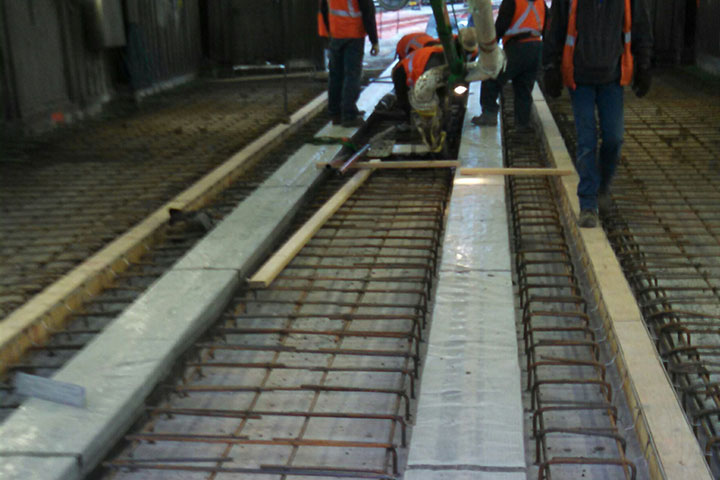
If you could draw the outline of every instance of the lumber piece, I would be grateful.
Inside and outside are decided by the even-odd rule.
[[[289,239],[282,246],[272,257],[268,259],[256,273],[249,279],[248,283],[251,288],[264,288],[270,285],[281,271],[287,266],[302,248],[323,225],[364,182],[371,174],[373,170],[364,170],[357,173],[334,195]]]
[[[478,175],[495,175],[518,176],[540,176],[544,175],[551,176],[563,176],[570,175],[575,172],[566,169],[548,168],[460,168],[460,174],[465,176]]]
[[[454,168],[460,166],[460,162],[456,160],[419,160],[397,161],[376,161],[356,162],[351,164],[349,168],[361,170],[368,169],[395,169],[440,168]],[[319,168],[325,168],[330,164],[319,162],[315,165]]]

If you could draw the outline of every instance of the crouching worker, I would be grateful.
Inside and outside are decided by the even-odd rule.
[[[395,90],[396,102],[397,107],[404,112],[406,119],[416,127],[421,134],[425,143],[435,153],[442,149],[446,133],[443,130],[443,104],[447,94],[446,89],[449,72],[446,59],[442,45],[434,45],[420,48],[411,52],[394,67],[392,73],[392,78]],[[477,54],[477,42],[474,29],[462,29],[456,41],[459,43],[459,50],[466,59]]]
[[[404,35],[398,42],[396,48],[396,53],[400,62],[411,53],[421,48],[431,46],[440,45],[441,43],[439,39],[431,36],[423,32],[415,32]]]
[[[400,60],[393,69],[392,76],[398,106],[410,117],[411,107],[409,99],[410,90],[414,87],[420,77],[426,72],[432,69],[446,64],[443,48],[438,40],[423,34],[408,34],[399,41],[397,49]],[[466,58],[471,59],[477,56],[478,48],[474,28],[464,28],[456,38],[458,50],[464,52]],[[426,46],[416,48],[421,42],[427,42]],[[408,52],[407,55],[401,56],[401,52]],[[425,35],[429,40],[419,35]],[[413,40],[412,36],[416,36]]]

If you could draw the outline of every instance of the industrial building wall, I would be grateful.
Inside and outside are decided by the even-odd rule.
[[[198,0],[125,0],[127,45],[123,52],[123,66],[129,76],[130,82],[134,90],[148,89],[196,73],[201,66],[202,58],[201,21]]]
[[[2,121],[6,126],[18,124],[33,130],[44,130],[59,122],[68,122],[89,113],[95,113],[120,90],[135,92],[151,89],[195,75],[202,63],[201,24],[198,0],[0,0],[0,43],[2,66],[0,93],[2,97]]]
[[[720,76],[720,0],[698,0],[698,7],[696,45],[696,59],[701,68]]]
[[[209,57],[218,63],[226,65],[258,65],[268,61],[275,64],[286,63],[291,67],[311,66],[321,68],[323,64],[323,44],[317,33],[317,0],[218,0],[210,2],[208,7],[209,41]]]

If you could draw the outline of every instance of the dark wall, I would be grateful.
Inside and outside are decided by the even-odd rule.
[[[323,64],[323,45],[317,34],[317,0],[217,0],[208,2],[209,46],[209,57],[219,63],[226,65],[253,65],[265,63],[287,63],[291,66],[313,66],[320,68]]]
[[[1,6],[4,30],[3,34],[5,50],[2,54],[6,61],[8,90],[13,93],[8,108],[8,114],[38,121],[44,117],[49,123],[52,113],[67,111],[71,106],[63,59],[64,54],[62,26],[55,3],[51,0],[37,0],[30,2],[5,1]]]
[[[125,17],[127,44],[122,53],[123,63],[132,86],[135,90],[152,87],[184,75],[193,74],[199,69],[202,61],[202,49],[199,7],[198,0],[125,0]]]
[[[0,120],[8,124],[18,123],[39,130],[50,128],[57,122],[70,121],[101,110],[101,106],[121,91],[128,90],[135,92],[158,88],[195,75],[202,64],[201,28],[198,0],[0,0],[0,42],[2,71],[0,75],[3,115]]]
[[[717,74],[720,75],[720,0],[699,0],[697,20],[696,54],[698,63],[704,68]]]

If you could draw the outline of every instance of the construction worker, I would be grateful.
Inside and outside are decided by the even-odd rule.
[[[409,117],[411,110],[411,106],[409,102],[409,92],[423,73],[435,67],[444,65],[446,61],[443,46],[439,44],[433,44],[411,51],[408,55],[396,64],[391,73],[398,105]],[[477,41],[474,28],[463,28],[455,39],[458,46],[458,51],[464,52],[467,58],[477,55]]]
[[[345,127],[357,127],[364,123],[356,104],[360,91],[365,41],[365,36],[369,37],[371,44],[371,55],[376,56],[379,52],[378,37],[375,16],[375,8],[372,0],[320,0],[320,9],[324,24],[330,37],[329,48],[330,52],[328,94],[328,110],[333,124],[341,124]]]
[[[549,97],[561,96],[563,84],[569,89],[577,137],[577,144],[575,164],[580,179],[577,190],[580,205],[579,226],[590,228],[597,226],[598,214],[605,215],[611,206],[610,188],[620,154],[624,134],[623,86],[631,84],[636,96],[643,97],[649,90],[651,82],[650,68],[653,44],[652,31],[647,0],[553,0],[544,42],[543,64],[545,69],[544,88]],[[596,110],[600,129],[601,145],[598,151]]]
[[[405,112],[409,119],[411,110],[411,106],[409,102],[409,93],[421,75],[426,71],[432,68],[445,64],[445,58],[442,45],[432,45],[414,50],[401,61],[396,64],[392,71],[392,76],[398,107]]]
[[[437,45],[441,43],[439,39],[431,36],[423,32],[415,32],[404,35],[398,42],[396,48],[396,52],[399,60],[402,61],[409,54],[417,49],[429,46]]]
[[[514,110],[516,126],[521,131],[530,129],[530,114],[532,102],[531,92],[540,66],[542,51],[542,33],[545,21],[546,8],[543,0],[503,0],[500,6],[497,18],[495,22],[496,38],[502,40],[507,62],[505,70],[495,79],[489,79],[482,82],[480,102],[483,114],[472,118],[472,123],[481,126],[497,126],[499,107],[497,101],[503,86],[508,81],[512,81],[514,96]]]

